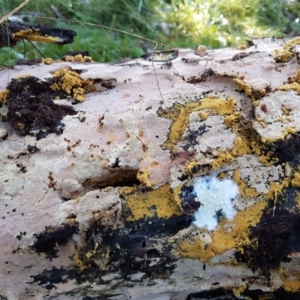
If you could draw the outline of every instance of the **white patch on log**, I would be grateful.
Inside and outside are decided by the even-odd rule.
[[[200,228],[205,227],[209,230],[213,230],[216,229],[218,223],[217,216],[217,212],[221,212],[222,215],[227,217],[228,220],[232,220],[236,213],[236,211],[232,205],[232,201],[238,194],[238,187],[233,181],[228,179],[220,180],[213,176],[204,176],[196,180],[194,184],[194,188],[201,205],[195,214],[195,219],[194,224]]]

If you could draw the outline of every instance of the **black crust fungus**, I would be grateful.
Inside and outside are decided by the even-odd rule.
[[[295,202],[297,195],[300,191],[300,189],[288,188],[283,195],[279,196],[275,204],[272,200],[263,213],[259,223],[254,227],[250,227],[250,236],[251,244],[244,246],[242,251],[236,252],[236,257],[238,261],[247,263],[254,273],[258,268],[269,281],[270,277],[270,270],[278,268],[281,262],[289,262],[290,260],[289,254],[296,252],[300,252],[300,212]]]
[[[288,139],[283,141],[276,142],[274,145],[275,149],[275,155],[279,160],[280,162],[284,162],[291,161],[298,157],[298,156],[300,152],[300,133],[298,132],[294,134]]]
[[[38,253],[45,253],[47,258],[51,260],[58,257],[57,253],[58,253],[57,245],[59,246],[66,245],[68,241],[69,241],[73,234],[78,233],[78,223],[74,222],[73,224],[63,223],[58,227],[47,226],[45,230],[41,233],[34,235],[37,240],[35,242],[32,247]]]
[[[75,31],[66,29],[58,28],[51,28],[43,26],[37,25],[33,25],[25,24],[18,22],[14,22],[7,20],[0,25],[0,47],[9,46],[14,46],[18,41],[22,39],[26,39],[36,41],[40,37],[42,37],[41,41],[50,43],[63,44],[73,43],[74,38],[77,34]]]
[[[210,68],[209,69],[202,73],[201,76],[190,76],[186,81],[187,83],[194,84],[206,81],[207,79],[208,78],[213,76],[217,74]]]
[[[221,300],[232,300],[245,299],[260,300],[265,299],[280,300],[284,299],[289,300],[294,300],[299,299],[300,293],[298,292],[294,293],[288,292],[281,288],[273,292],[265,292],[258,289],[252,290],[246,289],[242,294],[244,295],[241,297],[236,297],[231,290],[227,290],[223,288],[216,289],[212,289],[208,291],[195,292],[191,293],[187,296],[186,300],[198,300],[202,299]]]
[[[192,216],[183,215],[181,216],[173,216],[168,219],[162,219],[154,217],[148,219],[131,222],[125,222],[124,227],[120,228],[112,229],[105,226],[101,225],[101,220],[96,219],[91,222],[89,228],[86,232],[86,250],[82,252],[85,253],[94,248],[95,244],[98,243],[97,252],[90,260],[86,261],[87,265],[92,265],[93,259],[104,253],[109,253],[109,260],[107,267],[110,272],[120,272],[126,275],[138,272],[143,272],[150,276],[165,276],[174,269],[173,259],[171,253],[170,244],[160,241],[160,247],[157,247],[158,240],[164,237],[173,235],[180,230],[189,227],[192,221]],[[83,260],[87,259],[82,257]]]
[[[181,190],[180,198],[181,200],[181,209],[184,213],[192,215],[193,214],[199,209],[200,205],[200,203],[198,199],[195,191],[193,185],[190,186],[184,185]]]
[[[36,134],[38,140],[39,139],[45,137],[50,133],[62,134],[63,124],[60,122],[65,115],[74,115],[77,113],[72,106],[62,105],[56,105],[53,101],[56,97],[67,98],[67,95],[62,91],[55,91],[49,87],[54,83],[53,80],[58,80],[58,78],[53,78],[48,81],[42,81],[35,77],[30,76],[12,80],[7,88],[9,91],[7,98],[7,104],[8,112],[4,121],[9,121],[19,135]]]
[[[191,147],[195,146],[199,144],[197,140],[198,137],[203,135],[205,133],[209,131],[208,127],[209,128],[213,127],[209,125],[207,125],[204,123],[203,125],[199,126],[197,130],[191,130],[189,127],[188,130],[189,133],[186,139],[186,143],[182,148],[186,151]]]

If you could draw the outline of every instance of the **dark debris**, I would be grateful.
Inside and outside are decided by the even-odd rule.
[[[185,185],[181,188],[180,200],[181,198],[181,210],[186,214],[192,215],[193,214],[198,210],[201,204],[197,198],[196,192],[195,191],[193,185],[189,186]]]
[[[7,104],[8,112],[4,120],[10,122],[12,126],[18,134],[23,136],[29,134],[36,135],[37,139],[45,137],[50,133],[61,134],[64,126],[61,122],[62,118],[66,115],[74,115],[77,113],[72,106],[62,105],[56,105],[53,101],[57,96],[61,98],[67,98],[67,95],[62,91],[55,91],[50,88],[50,85],[54,83],[53,80],[59,80],[59,78],[54,78],[49,81],[42,81],[35,77],[31,76],[17,79],[12,79],[8,87],[9,92],[7,98]]]

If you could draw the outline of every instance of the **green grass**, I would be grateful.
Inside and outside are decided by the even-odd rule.
[[[123,30],[158,42],[162,42],[171,46],[195,48],[200,44],[205,45],[209,48],[217,48],[241,43],[247,38],[267,36],[290,36],[300,32],[300,23],[296,21],[300,11],[300,5],[297,1],[249,0],[240,1],[236,0],[151,0],[147,1],[139,0],[68,0],[64,1],[56,0],[33,0],[17,13],[27,23],[72,29],[78,32],[73,44],[61,46],[40,43],[36,45],[45,56],[60,59],[63,53],[70,51],[87,50],[96,62],[113,61],[125,57],[137,57],[149,50],[154,49],[155,44],[141,38],[135,38],[128,35],[109,30],[83,24],[70,22],[75,21],[88,22]],[[13,64],[26,53],[26,59],[40,58],[40,54],[26,41],[26,47],[20,42],[10,50],[6,48],[1,48],[0,65],[8,65],[8,56],[10,52],[10,63]],[[20,4],[22,0],[1,0],[5,14]],[[57,18],[56,20],[45,19],[44,17]],[[63,21],[64,18],[70,21]]]

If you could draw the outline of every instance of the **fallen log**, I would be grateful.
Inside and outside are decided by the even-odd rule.
[[[300,295],[300,201],[300,173],[299,52],[300,38],[258,39],[243,47],[208,50],[202,47],[197,51],[186,49],[149,53],[142,59],[110,64],[88,62],[66,61],[51,64],[19,65],[10,70],[11,81],[7,82],[7,70],[0,71],[0,88],[5,99],[4,120],[0,125],[0,207],[1,266],[0,295],[5,299],[26,299],[30,297],[49,299],[89,299],[97,296],[103,299],[221,299],[239,299],[247,297],[254,299],[281,299]]]

